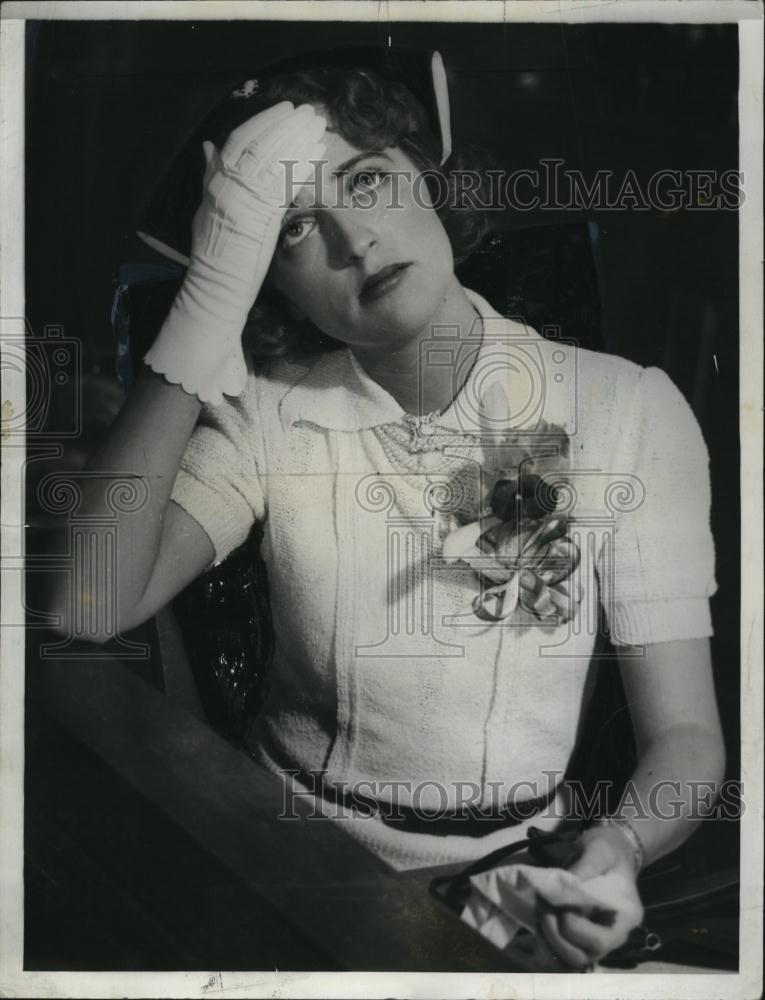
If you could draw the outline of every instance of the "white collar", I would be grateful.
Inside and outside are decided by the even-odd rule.
[[[483,322],[483,338],[478,354],[462,387],[447,409],[437,419],[437,425],[468,433],[481,433],[490,430],[508,430],[520,424],[513,417],[525,413],[530,384],[529,363],[533,367],[534,347],[544,339],[527,326],[505,319],[474,291],[464,290]],[[279,404],[280,417],[285,430],[298,422],[306,422],[332,430],[355,432],[403,420],[406,412],[394,397],[368,375],[348,348],[324,354],[285,394]]]

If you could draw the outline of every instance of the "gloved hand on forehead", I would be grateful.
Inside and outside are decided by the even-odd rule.
[[[308,104],[296,108],[286,100],[262,112],[232,131],[220,152],[209,142],[203,143],[207,166],[204,178],[202,201],[193,219],[190,263],[182,287],[158,336],[145,358],[147,365],[207,404],[220,405],[224,396],[241,394],[248,374],[241,343],[242,329],[267,273],[278,239],[282,219],[299,186],[312,178],[316,161],[323,158],[326,146],[321,141],[327,122]]]
[[[218,184],[211,183],[211,194],[222,195],[226,180],[230,180],[273,208],[285,208],[294,196],[294,189],[309,179],[313,169],[312,162],[326,148],[319,142],[326,129],[326,120],[315,112],[314,107],[306,103],[295,110],[290,102],[284,101],[253,117],[232,131],[219,154],[211,142],[203,143],[209,168],[212,161],[217,169],[210,181],[219,180]],[[291,165],[285,170],[284,163]]]

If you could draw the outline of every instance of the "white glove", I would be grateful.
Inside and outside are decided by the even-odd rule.
[[[297,188],[311,177],[315,166],[309,161],[323,158],[325,147],[321,140],[327,123],[308,103],[296,108],[286,100],[256,115],[230,133],[220,155],[212,143],[203,143],[207,164],[202,202],[193,219],[190,263],[182,286],[156,340],[143,360],[155,371],[207,404],[220,405],[223,394],[237,396],[244,390],[247,374],[241,339],[244,325],[267,273],[277,242],[283,215]]]

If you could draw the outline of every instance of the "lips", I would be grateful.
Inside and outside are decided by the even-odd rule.
[[[396,286],[410,266],[409,262],[399,262],[384,267],[366,279],[360,291],[360,298],[366,301],[377,299],[391,290]]]

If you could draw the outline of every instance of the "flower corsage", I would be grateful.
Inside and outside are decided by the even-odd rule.
[[[519,608],[545,623],[560,624],[573,619],[582,596],[582,589],[574,575],[580,561],[580,549],[568,534],[572,518],[557,510],[557,491],[538,475],[526,473],[516,477],[499,479],[495,484],[491,496],[489,514],[450,533],[444,541],[443,558],[450,562],[461,562],[471,567],[485,586],[473,601],[473,611],[481,620],[496,621],[506,619]]]

